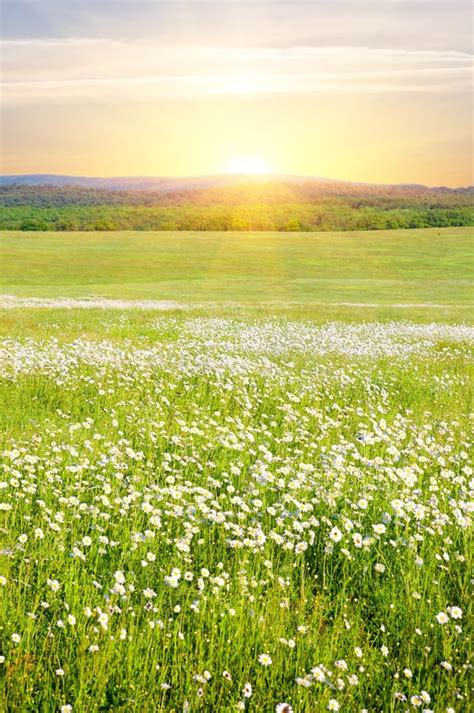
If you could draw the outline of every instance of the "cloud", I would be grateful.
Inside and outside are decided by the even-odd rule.
[[[242,47],[277,47],[309,45],[316,47],[324,45],[390,47],[409,49],[455,49],[469,51],[472,44],[472,5],[468,0],[83,0],[2,0],[2,36],[6,39],[51,39],[64,37],[106,39],[132,39],[182,45],[196,44],[211,45],[223,37],[227,46]]]
[[[283,93],[288,94],[327,92],[469,92],[472,85],[472,59],[469,54],[450,50],[413,50],[354,47],[334,47],[242,48],[187,46],[164,46],[143,42],[70,38],[59,40],[9,40],[1,43],[3,59],[2,80],[2,99],[5,103],[127,100],[214,95],[254,96]]]

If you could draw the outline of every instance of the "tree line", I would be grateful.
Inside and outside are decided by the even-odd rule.
[[[222,231],[232,230],[301,231],[370,230],[474,225],[474,202],[473,189],[428,188],[421,186],[385,186],[316,181],[289,183],[279,181],[163,191],[98,189],[75,186],[58,187],[43,185],[0,185],[0,228],[15,230],[87,231],[100,230],[197,230]]]
[[[410,207],[386,208],[364,205],[356,207],[339,202],[321,202],[315,205],[302,203],[273,205],[257,204],[232,206],[226,205],[201,206],[197,205],[162,206],[100,205],[72,205],[45,207],[23,205],[3,207],[0,213],[0,230],[47,231],[120,231],[126,230],[193,231],[331,231],[399,229],[474,225],[474,209],[470,207]]]

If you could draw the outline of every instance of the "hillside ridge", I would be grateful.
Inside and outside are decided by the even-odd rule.
[[[57,174],[2,174],[0,178],[0,186],[24,185],[37,186],[49,186],[61,188],[72,186],[110,190],[131,190],[172,192],[186,190],[242,185],[281,184],[311,184],[359,187],[363,189],[377,188],[430,191],[452,193],[474,192],[474,186],[462,186],[453,188],[445,186],[430,186],[414,183],[367,183],[313,176],[284,175],[272,174],[265,175],[223,174],[204,176],[176,177],[145,176],[99,177],[77,176]]]

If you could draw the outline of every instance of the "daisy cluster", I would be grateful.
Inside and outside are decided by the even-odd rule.
[[[0,346],[1,387],[9,414],[0,455],[2,638],[1,666],[8,710],[94,711],[99,710],[254,711],[463,711],[468,709],[468,535],[472,519],[473,472],[470,463],[471,418],[467,408],[469,350],[474,334],[470,327],[401,323],[315,326],[303,321],[162,318],[155,322],[156,340],[3,340]]]
[[[186,320],[186,331],[193,343],[200,346],[225,348],[228,353],[236,351],[270,353],[274,355],[292,352],[317,355],[338,354],[353,357],[390,357],[403,358],[413,355],[426,356],[428,351],[441,348],[446,341],[450,346],[449,353],[458,354],[460,349],[453,346],[474,343],[474,327],[467,325],[451,325],[439,323],[419,324],[401,321],[380,323],[374,322],[351,324],[340,322],[330,322],[319,327],[310,322],[271,320],[240,321],[236,319],[223,318]]]

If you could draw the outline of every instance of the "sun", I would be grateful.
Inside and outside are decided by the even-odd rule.
[[[270,173],[271,169],[263,157],[236,157],[229,160],[226,170],[226,172],[232,174],[255,175],[262,175]]]

